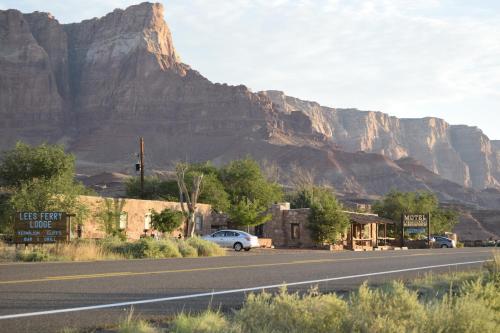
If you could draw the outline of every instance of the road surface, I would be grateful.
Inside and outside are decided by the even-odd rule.
[[[364,281],[377,283],[398,278],[405,279],[424,274],[429,271],[440,272],[475,269],[481,266],[483,261],[491,259],[492,250],[484,248],[465,248],[461,249],[444,249],[372,252],[335,252],[308,250],[255,250],[239,253],[232,252],[226,257],[146,260],[52,263],[0,263],[0,332],[56,332],[65,327],[92,327],[113,324],[124,318],[132,306],[136,316],[153,317],[170,315],[183,311],[194,311],[203,310],[210,306],[224,310],[240,306],[246,293],[267,289],[274,292],[279,284],[289,283],[289,290],[306,290],[315,285],[323,291],[347,291],[355,288]]]

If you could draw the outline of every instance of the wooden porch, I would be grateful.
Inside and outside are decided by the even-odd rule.
[[[385,247],[389,245],[389,241],[393,239],[387,236],[388,225],[394,228],[395,221],[380,217],[378,215],[374,214],[346,212],[349,216],[350,222],[350,226],[348,232],[346,245],[348,249],[357,251],[362,250],[372,250],[378,247]]]

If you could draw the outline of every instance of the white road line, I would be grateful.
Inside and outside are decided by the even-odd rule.
[[[297,282],[276,284],[272,285],[244,288],[220,291],[216,291],[194,294],[168,297],[135,301],[106,304],[90,306],[70,308],[44,311],[6,315],[0,316],[0,320],[28,317],[84,311],[117,307],[145,304],[170,301],[205,297],[254,291],[258,291],[268,289],[280,288],[284,286],[292,286],[313,284],[332,281],[352,279],[357,278],[374,276],[421,270],[444,267],[475,264],[482,263],[492,260],[481,260],[475,261],[426,266],[403,269],[385,271],[345,276]]]

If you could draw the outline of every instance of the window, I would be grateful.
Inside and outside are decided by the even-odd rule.
[[[300,239],[300,225],[297,223],[292,223],[291,226],[291,239]]]
[[[126,212],[122,212],[120,213],[119,222],[119,229],[121,230],[125,230],[127,228],[128,218],[128,213]]]
[[[201,215],[196,215],[195,218],[195,230],[200,231],[202,230],[203,226],[203,216]]]
[[[144,223],[144,230],[150,230],[151,228],[151,214],[150,212],[145,214]]]

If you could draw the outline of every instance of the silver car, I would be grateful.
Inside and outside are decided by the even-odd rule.
[[[432,236],[430,241],[434,241],[436,245],[435,244],[436,247],[445,248],[454,248],[457,246],[456,245],[455,241],[449,238],[441,236]]]
[[[238,230],[220,230],[213,233],[202,237],[203,239],[211,241],[217,244],[222,247],[230,247],[237,251],[241,251],[243,249],[248,252],[252,248],[256,248],[260,247],[258,237],[254,236],[242,231]]]

